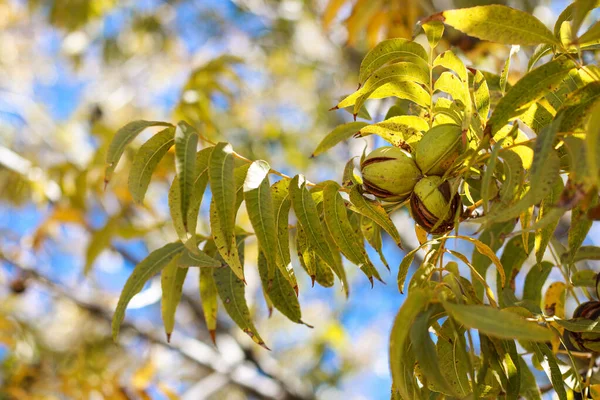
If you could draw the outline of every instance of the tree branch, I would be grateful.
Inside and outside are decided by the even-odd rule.
[[[201,366],[212,370],[215,374],[220,375],[247,392],[264,399],[283,400],[307,400],[315,397],[307,390],[290,389],[283,383],[272,377],[266,376],[245,360],[233,363],[225,358],[211,346],[192,338],[179,335],[173,337],[170,344],[165,342],[163,333],[151,328],[144,328],[128,321],[123,321],[122,326],[123,330],[154,344],[172,349],[188,360]],[[110,324],[112,320],[112,312],[103,307],[83,299],[76,295],[74,290],[68,290],[33,268],[23,265],[0,252],[0,260],[17,268],[28,278],[33,280],[57,296],[69,300],[93,316]]]

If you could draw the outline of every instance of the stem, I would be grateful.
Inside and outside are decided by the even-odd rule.
[[[433,56],[434,48],[430,47],[429,58],[428,63],[429,61],[429,88],[428,86],[430,96],[429,115],[429,127],[431,128],[433,124],[434,115],[433,112],[433,106],[434,108],[433,99],[433,65],[432,67],[433,61]]]
[[[272,168],[268,171],[272,174],[288,179],[293,179],[288,175],[283,173]],[[233,156],[245,162],[250,163],[254,161],[240,154],[233,150]],[[216,143],[198,132],[199,139],[204,142],[214,146]],[[306,185],[311,186],[316,186],[316,184],[307,180],[306,181]]]
[[[570,280],[566,272],[563,270],[562,265],[559,258],[556,253],[556,251],[553,246],[551,242],[549,245],[549,249],[552,256],[561,273],[565,280],[566,288],[571,294],[579,306],[581,303],[573,287],[570,282]]]

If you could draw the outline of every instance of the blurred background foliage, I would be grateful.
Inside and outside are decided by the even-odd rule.
[[[220,321],[216,349],[209,344],[197,293],[197,280],[188,277],[172,343],[167,346],[160,328],[160,283],[154,279],[132,302],[125,333],[117,345],[109,339],[109,322],[119,291],[132,268],[149,250],[176,237],[169,221],[166,196],[174,171],[172,154],[160,163],[142,207],[134,206],[125,179],[133,151],[119,166],[109,188],[104,189],[103,178],[105,149],[117,128],[135,119],[176,121],[183,118],[215,141],[226,138],[238,152],[252,159],[267,159],[275,169],[292,175],[299,172],[314,180],[340,179],[345,160],[374,145],[372,137],[351,142],[322,157],[308,158],[319,140],[335,126],[352,118],[346,111],[328,111],[341,97],[355,90],[358,67],[367,50],[386,37],[411,37],[419,32],[418,19],[444,9],[497,2],[525,9],[550,24],[567,3],[558,1],[395,0],[210,0],[206,1],[0,0],[0,266],[0,399],[143,399],[344,398],[348,399],[387,398],[390,385],[387,358],[387,340],[392,320],[403,298],[392,285],[371,288],[367,280],[351,275],[351,296],[347,302],[340,290],[311,289],[308,280],[300,281],[302,308],[313,330],[287,323],[278,315],[268,318],[256,272],[248,280],[251,306],[259,326],[274,350],[269,353],[255,346],[227,320]],[[511,50],[506,46],[483,43],[448,28],[440,52],[455,45],[469,65],[498,74]],[[408,215],[400,213],[394,217],[409,248],[417,242]],[[514,56],[509,81],[514,81],[526,70],[529,54],[522,51]],[[383,243],[389,262],[395,266],[404,254],[391,243]],[[368,102],[363,115],[381,121],[381,102]],[[248,243],[246,260],[256,259],[256,246]]]

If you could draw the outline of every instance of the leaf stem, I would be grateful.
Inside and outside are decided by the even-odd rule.
[[[293,179],[290,176],[272,168],[271,167],[269,173],[279,176],[286,179]],[[233,156],[245,162],[250,163],[254,161],[242,155],[235,151],[232,152]],[[199,139],[204,142],[214,146],[216,143],[205,136],[199,133],[198,134]],[[312,186],[316,186],[316,184],[307,180],[305,185]]]

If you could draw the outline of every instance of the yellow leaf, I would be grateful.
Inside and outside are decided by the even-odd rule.
[[[380,34],[383,27],[389,24],[388,13],[382,10],[380,10],[372,17],[368,24],[367,29],[367,40],[369,48],[375,47],[380,40]]]
[[[415,232],[420,245],[423,245],[427,240],[427,233],[423,228],[416,224],[415,225]]]
[[[150,361],[149,361],[135,372],[131,380],[131,384],[134,389],[138,391],[142,391],[146,389],[150,384],[156,372],[156,368],[154,364]]]
[[[323,28],[328,29],[331,23],[336,17],[340,8],[345,4],[347,0],[332,0],[328,3],[324,12],[323,19]]]
[[[591,395],[593,400],[600,400],[600,384],[593,384],[589,386],[590,394]]]
[[[169,400],[179,400],[180,398],[174,390],[173,390],[163,383],[159,383],[157,386],[159,391]]]
[[[562,282],[553,282],[548,288],[544,297],[544,313],[549,316],[555,316],[564,319],[565,315],[566,285]],[[551,340],[553,352],[557,352],[560,345],[560,337],[556,337]],[[554,322],[549,323],[559,331],[562,337],[564,328]]]

